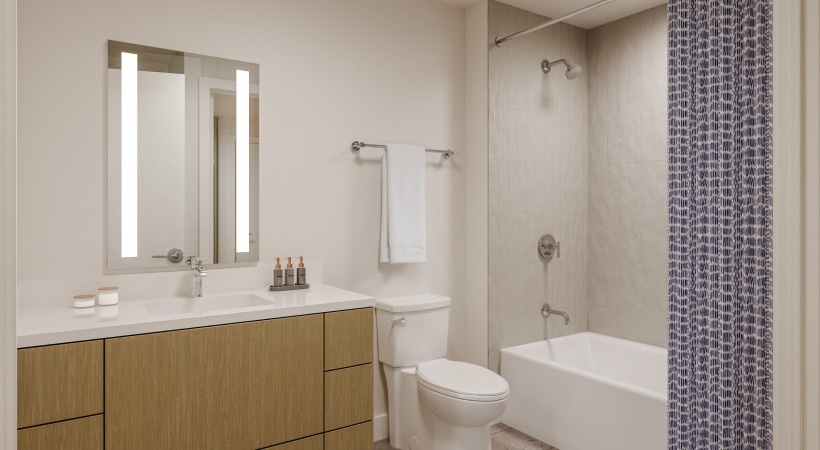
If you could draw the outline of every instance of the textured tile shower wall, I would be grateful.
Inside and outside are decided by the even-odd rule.
[[[497,370],[500,348],[588,330],[655,345],[666,346],[666,9],[663,5],[588,31],[561,23],[498,47],[489,42],[489,368]],[[489,4],[489,37],[506,35],[540,23],[546,18],[492,0]],[[540,70],[541,59],[565,59],[584,66],[584,73],[576,80],[567,80],[559,66],[546,76]],[[545,265],[536,254],[537,238],[551,232],[561,243],[561,257]],[[558,316],[544,321],[538,312],[543,302],[571,314],[572,324],[566,327]]]
[[[587,267],[588,179],[587,117],[588,105],[587,74],[571,81],[566,79],[560,66],[547,76],[540,69],[541,60],[565,58],[586,67],[587,31],[573,26],[559,24],[504,44],[500,49],[489,43],[489,367],[498,370],[499,349],[506,347],[586,330]],[[545,18],[492,0],[489,5],[489,36],[507,35],[542,22]],[[561,242],[561,257],[545,266],[535,251],[538,237],[550,232]],[[540,307],[545,301],[571,315],[572,325],[566,326],[558,316],[545,322],[540,315]]]
[[[590,30],[587,45],[589,67],[589,197],[588,324],[590,331],[654,345],[666,346],[667,315],[667,149],[666,145],[667,81],[667,21],[666,4]]]

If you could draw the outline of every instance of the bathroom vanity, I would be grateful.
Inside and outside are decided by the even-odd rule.
[[[269,292],[270,268],[254,267],[259,260],[259,109],[259,64],[108,40],[108,111],[106,279],[119,279],[127,301],[90,308],[65,307],[58,297],[92,286],[89,280],[61,280],[43,283],[59,305],[18,309],[18,448],[23,450],[60,449],[64,450],[195,449],[361,450],[373,444],[373,297],[323,285],[312,270],[309,289],[304,265],[299,265],[300,292]],[[186,276],[173,275],[193,269],[193,298],[174,297],[134,299],[135,292],[179,292]],[[217,270],[207,292],[230,286],[260,286],[256,289],[201,296],[206,266]],[[31,304],[47,303],[51,295],[34,295]]]
[[[74,319],[72,308],[52,307],[21,311],[18,359],[18,436],[20,449],[216,449],[359,450],[373,446],[373,298],[319,284],[300,294],[255,292],[270,303],[231,309],[154,316],[149,312],[158,299],[122,302],[117,317]],[[175,299],[186,305],[205,299]]]

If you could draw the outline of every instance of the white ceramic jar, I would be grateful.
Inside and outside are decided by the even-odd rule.
[[[106,287],[98,287],[97,301],[99,305],[104,306],[114,305],[118,304],[118,287],[114,286],[110,286]]]
[[[95,296],[92,294],[82,294],[80,295],[75,295],[73,298],[73,304],[75,308],[87,308],[95,306]]]

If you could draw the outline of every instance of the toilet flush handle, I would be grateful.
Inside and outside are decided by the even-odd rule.
[[[391,319],[389,322],[392,324],[397,324],[395,323],[402,324],[402,325],[406,323],[406,317],[402,316],[396,319]]]

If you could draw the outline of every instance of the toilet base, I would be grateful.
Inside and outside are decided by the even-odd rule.
[[[478,427],[460,427],[447,424],[437,419],[434,433],[433,446],[428,450],[491,450],[491,444],[490,429],[489,425]]]
[[[429,450],[435,425],[433,414],[423,414],[418,391],[416,384],[415,368],[394,368],[387,365],[382,365],[385,375],[388,394],[388,412],[389,439],[391,447],[401,450]]]

